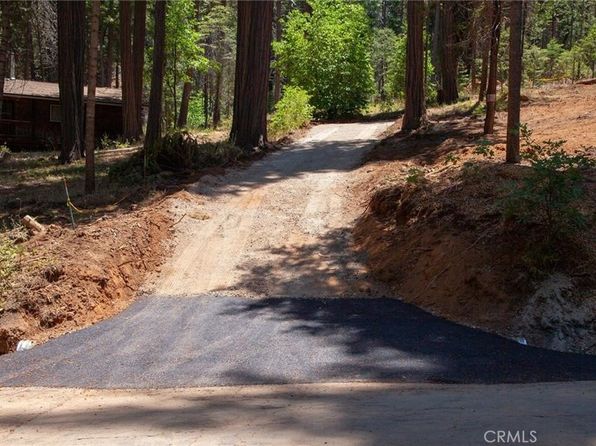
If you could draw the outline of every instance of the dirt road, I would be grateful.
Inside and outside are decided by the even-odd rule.
[[[458,386],[440,385],[346,384],[234,387],[148,391],[57,389],[0,389],[0,443],[14,445],[52,445],[56,444],[107,445],[245,445],[276,446],[280,445],[403,446],[421,445],[430,446],[472,446],[496,444],[497,431],[510,432],[514,441],[499,444],[534,444],[538,446],[596,446],[596,424],[594,418],[596,383],[539,384],[537,385]]]
[[[0,356],[0,386],[23,386],[0,388],[0,443],[21,444],[306,444],[374,445],[397,444],[484,444],[486,430],[535,431],[541,445],[575,444],[595,446],[594,382],[526,385],[428,385],[435,382],[480,383],[596,379],[596,358],[529,348],[504,339],[445,321],[394,299],[371,299],[382,291],[369,282],[362,262],[350,247],[350,228],[362,209],[352,190],[363,181],[354,170],[367,146],[387,124],[332,124],[313,128],[306,139],[247,168],[219,178],[208,178],[175,204],[180,220],[176,251],[153,285],[153,291],[118,316],[27,351]],[[413,384],[381,384],[377,381],[407,381]],[[194,386],[238,386],[198,389]],[[317,383],[297,386],[286,383]],[[287,298],[255,299],[262,296]]]
[[[178,249],[163,271],[156,285],[155,294],[166,296],[192,295],[217,292],[247,297],[270,296],[337,296],[354,294],[368,287],[363,266],[350,249],[350,233],[353,221],[362,211],[362,207],[353,202],[352,188],[358,183],[354,172],[365,150],[390,123],[358,123],[321,125],[312,128],[305,138],[288,148],[270,155],[247,168],[221,177],[208,177],[188,191],[205,199],[204,205],[198,206],[192,201],[179,201],[176,206],[180,217],[185,216],[179,226]]]

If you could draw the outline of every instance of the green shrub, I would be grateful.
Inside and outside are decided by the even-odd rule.
[[[270,120],[269,127],[270,132],[273,137],[281,137],[307,124],[311,121],[313,114],[313,108],[309,103],[310,98],[307,92],[299,87],[288,86],[284,90],[283,96],[275,106],[275,110]]]
[[[522,222],[533,222],[543,227],[546,234],[545,243],[549,244],[584,227],[587,223],[585,215],[578,209],[578,204],[584,193],[583,187],[585,169],[594,167],[594,160],[582,155],[568,155],[563,148],[564,141],[546,141],[539,143],[531,139],[531,132],[523,125],[520,129],[525,145],[522,157],[530,163],[531,167],[530,173],[522,179],[521,184],[516,184],[511,187],[504,200],[505,210],[505,215],[516,219]]]
[[[0,233],[0,296],[8,288],[12,274],[18,269],[18,258],[21,252],[21,248],[8,236]]]
[[[363,6],[356,2],[348,2],[341,0],[307,0],[313,13],[304,13],[296,9],[292,10],[284,22],[283,39],[273,45],[276,57],[276,64],[281,70],[289,85],[299,86],[307,91],[311,96],[311,102],[317,114],[330,118],[357,113],[366,106],[374,90],[373,71],[371,63],[371,41],[372,37],[370,21]]]
[[[477,147],[474,149],[474,153],[478,155],[485,157],[483,158],[493,159],[495,155],[495,153],[492,147],[491,142],[485,139],[482,139]]]
[[[425,170],[413,167],[408,169],[407,175],[405,179],[407,183],[415,186],[419,186],[427,181],[426,174]]]

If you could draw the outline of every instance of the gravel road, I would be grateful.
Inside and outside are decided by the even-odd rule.
[[[204,199],[204,205],[181,200],[174,206],[178,214],[186,216],[178,227],[178,249],[157,280],[155,294],[172,296],[193,295],[216,292],[245,297],[276,296],[341,296],[358,294],[358,290],[369,287],[362,261],[350,250],[350,233],[354,219],[362,212],[362,204],[353,202],[353,189],[358,183],[357,168],[365,151],[388,126],[389,122],[320,125],[312,128],[304,139],[253,164],[249,168],[232,172],[224,176],[206,178],[188,191]]]
[[[356,171],[362,154],[387,123],[321,125],[313,128],[305,139],[248,167],[218,178],[206,178],[189,191],[202,201],[181,199],[175,204],[177,213],[188,216],[181,221],[176,251],[155,282],[152,293],[141,298],[120,315],[83,330],[58,338],[27,352],[0,356],[0,385],[111,388],[144,388],[219,385],[374,381],[484,383],[559,381],[596,379],[596,356],[567,354],[522,346],[515,342],[445,321],[392,298],[372,298],[383,294],[368,280],[362,260],[351,250],[350,231],[354,220],[362,211],[362,204],[354,202],[354,189],[362,179]]]

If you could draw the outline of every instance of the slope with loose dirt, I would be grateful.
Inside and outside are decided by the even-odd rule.
[[[530,168],[526,163],[516,166],[503,164],[506,113],[498,113],[496,133],[491,139],[495,153],[494,159],[474,152],[482,139],[482,118],[458,105],[431,111],[431,125],[419,132],[405,136],[394,132],[373,149],[364,168],[370,172],[364,187],[369,201],[368,210],[358,223],[355,231],[360,248],[367,252],[369,266],[374,277],[390,285],[403,299],[444,317],[516,338],[524,337],[532,344],[560,350],[596,353],[596,284],[594,280],[596,268],[596,229],[593,224],[596,207],[596,178],[592,169],[586,172],[585,197],[580,204],[581,211],[588,217],[588,226],[559,247],[554,260],[539,252],[543,228],[536,224],[516,225],[504,218],[503,204],[507,189],[524,177]],[[595,158],[596,130],[596,86],[577,85],[528,91],[529,100],[522,106],[522,122],[532,129],[536,140],[565,139],[567,152]]]
[[[107,215],[90,224],[71,229],[53,225],[47,226],[45,232],[34,236],[19,245],[20,253],[16,261],[17,272],[11,276],[9,288],[0,293],[0,354],[14,350],[19,341],[25,339],[39,343],[68,332],[82,328],[118,313],[128,306],[148,275],[160,265],[168,250],[167,242],[172,226],[172,219],[165,202],[153,200],[138,210]]]

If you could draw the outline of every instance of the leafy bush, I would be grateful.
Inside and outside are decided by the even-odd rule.
[[[275,110],[270,120],[269,127],[272,136],[279,137],[284,135],[309,123],[313,116],[313,108],[309,103],[310,98],[307,92],[299,87],[288,86],[284,89],[283,96],[275,106]]]
[[[5,145],[0,145],[0,163],[1,163],[10,157],[11,152],[9,148]]]
[[[584,169],[594,167],[594,161],[583,155],[568,155],[563,148],[564,141],[545,141],[539,144],[531,138],[532,133],[523,125],[520,130],[525,143],[525,149],[522,153],[522,157],[530,162],[531,168],[530,173],[522,179],[521,184],[511,188],[505,199],[505,215],[516,219],[522,222],[534,222],[545,228],[547,238],[544,242],[549,243],[585,227],[586,218],[578,208],[577,204],[583,195]]]
[[[307,91],[317,114],[330,118],[353,114],[365,107],[373,91],[373,73],[371,63],[371,32],[369,19],[364,8],[361,4],[336,0],[307,0],[312,9],[311,15],[294,9],[284,22],[284,36],[282,40],[273,44],[278,66],[290,85],[298,86]]]
[[[18,268],[18,259],[21,249],[11,238],[4,234],[0,234],[0,294],[6,290],[9,284],[10,279],[12,275]]]

